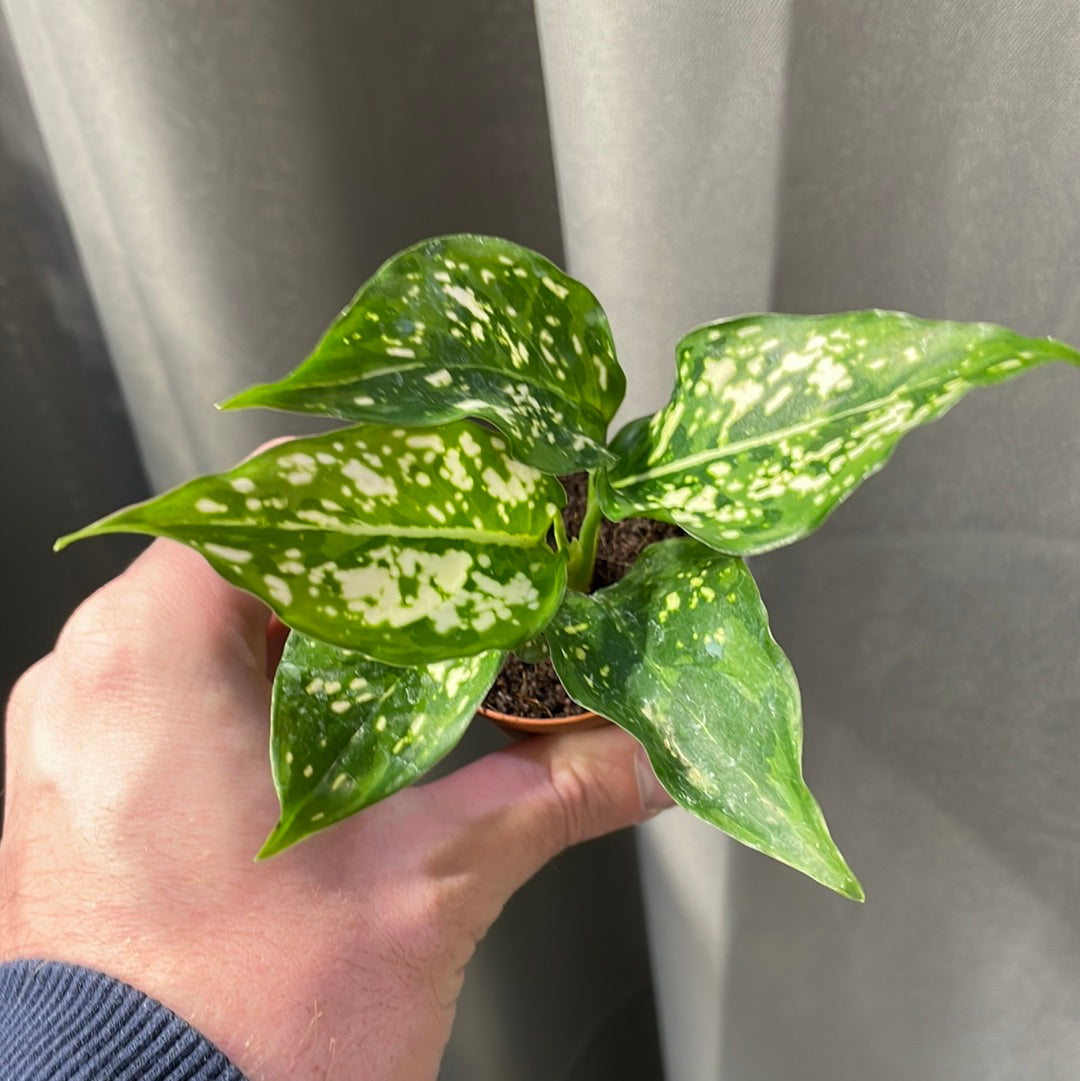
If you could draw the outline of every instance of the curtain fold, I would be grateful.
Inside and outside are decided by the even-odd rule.
[[[1080,380],[1074,370],[1048,370],[967,401],[941,424],[908,439],[883,476],[868,484],[811,540],[754,561],[776,636],[793,661],[804,691],[806,776],[869,896],[864,908],[849,905],[784,869],[672,814],[640,836],[669,1081],[773,1081],[777,1078],[971,1081],[1073,1078],[1080,1060],[1080,969],[1075,764],[1080,758],[1080,495]],[[653,410],[670,392],[675,340],[698,321],[751,310],[828,311],[877,306],[961,319],[987,319],[1080,342],[1080,127],[1080,9],[1068,3],[812,0],[796,4],[690,0],[650,5],[537,2],[568,260],[605,301],[632,388],[628,415]]]
[[[3,7],[151,482],[159,490],[205,470],[227,467],[273,434],[312,431],[313,419],[256,412],[217,416],[211,404],[250,383],[277,378],[294,366],[361,282],[392,252],[432,234],[469,231],[508,236],[562,262],[560,230],[534,15],[530,0],[470,0],[383,5],[351,2],[173,0],[148,5],[140,0],[3,0]],[[635,849],[630,838],[617,836],[564,855],[516,896],[474,957],[440,1078],[512,1077],[518,1081],[653,1081],[661,1069]],[[477,723],[451,765],[506,742],[488,725]]]
[[[297,421],[260,415],[215,419],[209,404],[241,385],[286,371],[380,258],[421,235],[463,229],[501,233],[559,257],[561,228],[567,260],[607,307],[631,387],[622,420],[656,408],[670,392],[676,338],[703,320],[752,310],[821,311],[878,306],[962,319],[988,319],[1080,342],[1080,8],[1063,0],[674,0],[662,3],[535,0],[494,4],[241,3],[2,0],[147,465],[157,487],[229,462]],[[1067,1081],[1080,1061],[1080,955],[1075,766],[1080,759],[1080,379],[1075,371],[1045,370],[967,400],[944,421],[906,440],[890,465],[809,541],[754,561],[776,636],[798,670],[804,694],[806,776],[870,898],[858,908],[673,811],[638,834],[669,1081],[769,1081],[788,1076],[835,1081]],[[599,1048],[648,995],[632,861],[625,851],[584,849],[492,933],[490,966],[471,977],[443,1077],[601,1078],[594,1061],[542,1035],[556,1030]],[[545,962],[520,944],[530,937],[561,953],[542,989],[552,1030],[503,1019],[529,1002],[535,985],[509,976]],[[542,924],[553,907],[592,913],[573,936]],[[576,949],[592,949],[590,979],[572,982]],[[644,1051],[635,1062],[640,1077],[656,1075]],[[617,896],[632,897],[618,921],[609,914]]]
[[[561,257],[561,243],[532,9],[527,0],[386,6],[335,0],[315,8],[298,0],[239,2],[103,0],[77,4],[5,0],[4,7],[152,481],[159,487],[232,463],[259,439],[296,430],[297,420],[255,413],[215,419],[212,404],[250,383],[281,375],[301,359],[357,287],[389,254],[427,235],[460,230],[497,232]]]

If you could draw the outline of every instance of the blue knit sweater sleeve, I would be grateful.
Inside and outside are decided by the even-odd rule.
[[[0,1081],[234,1081],[244,1081],[243,1076],[218,1049],[166,1007],[133,988],[100,973],[66,963],[38,961],[17,961],[0,965]]]

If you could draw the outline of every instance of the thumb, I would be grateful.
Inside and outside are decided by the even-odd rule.
[[[559,852],[570,846],[643,821],[674,803],[654,777],[643,749],[633,738],[614,725],[596,730],[537,737],[493,753],[420,790],[425,801],[424,816],[432,831],[428,838],[429,870],[445,878],[470,878],[470,895],[484,924],[493,920],[509,896]]]

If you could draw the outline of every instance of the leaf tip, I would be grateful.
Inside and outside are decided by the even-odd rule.
[[[860,903],[864,902],[866,897],[863,887],[850,868],[834,842],[829,837],[829,866],[827,872],[821,876],[810,874],[821,883],[847,899]]]
[[[266,384],[257,384],[215,403],[215,408],[219,411],[230,411],[259,405],[263,404],[263,393]]]
[[[866,899],[865,892],[861,884],[855,876],[849,872],[842,884],[835,887],[837,892],[850,900],[860,903],[864,903]]]
[[[290,835],[290,824],[280,820],[268,836],[254,858],[253,862],[259,863],[279,854],[294,844],[299,839]]]
[[[53,552],[60,552],[75,542],[91,536],[96,532],[93,525],[91,525],[58,538],[53,542],[52,549]]]
[[[1074,365],[1080,367],[1080,350],[1068,343],[1054,337],[1050,337],[1045,340],[1050,343],[1054,347],[1060,358]]]

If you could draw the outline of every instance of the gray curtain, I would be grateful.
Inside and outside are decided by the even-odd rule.
[[[7,0],[4,6],[150,475],[158,486],[234,459],[278,428],[263,417],[217,420],[208,403],[247,382],[287,369],[380,257],[422,235],[464,228],[502,233],[566,259],[605,302],[632,386],[626,417],[654,408],[669,392],[675,339],[695,322],[747,310],[819,311],[878,306],[962,319],[988,319],[1080,341],[1080,10],[1064,0],[713,0],[636,3],[597,0],[438,4],[161,2]],[[969,400],[941,424],[908,439],[889,466],[809,541],[755,562],[776,633],[802,677],[808,778],[870,898],[856,907],[672,812],[638,835],[667,1076],[672,1081],[1074,1079],[1080,1059],[1080,867],[1074,774],[1080,754],[1080,377],[1049,369]],[[544,969],[546,953],[526,944],[590,942],[606,933],[602,917],[564,933],[571,909],[620,902],[591,871],[627,853],[576,856],[583,878],[542,880],[561,922],[502,925],[468,985],[445,1077],[603,1077],[589,1056],[641,977],[631,921],[582,967],[568,954],[538,984],[554,1031],[575,1032],[579,1051],[559,1054],[515,1017],[530,995],[505,990]]]
[[[244,385],[282,375],[302,357],[353,291],[390,253],[425,235],[464,230],[502,234],[564,259],[534,13],[530,0],[463,0],[455,5],[261,2],[98,0],[77,4],[32,1],[3,8],[151,482],[159,490],[199,472],[227,466],[276,433],[312,431],[312,418],[215,413],[212,403]],[[662,1071],[634,839],[624,836],[590,844],[559,859],[513,899],[475,957],[441,1075],[444,1081],[502,1077],[525,1081],[649,1081]],[[38,530],[38,561],[54,536],[97,514],[67,505]],[[490,726],[476,724],[450,766],[506,742]],[[55,406],[55,388],[43,378],[27,398]],[[41,573],[54,576],[70,566],[64,555],[46,563]],[[75,372],[76,359],[57,348],[52,363]],[[84,427],[108,427],[115,417],[81,417]]]
[[[672,1080],[775,1081],[1073,1079],[1080,1068],[1080,802],[1074,777],[1080,757],[1080,383],[1077,371],[1050,370],[967,402],[940,425],[919,434],[810,541],[755,562],[776,634],[799,672],[804,694],[807,776],[869,895],[863,909],[844,904],[796,876],[672,816],[642,836],[665,1045]],[[1055,0],[822,0],[648,4],[538,2],[568,259],[604,299],[638,394],[631,411],[651,410],[669,391],[673,343],[684,329],[718,314],[751,310],[826,311],[878,306],[962,319],[987,319],[1080,342],[1080,7]]]

